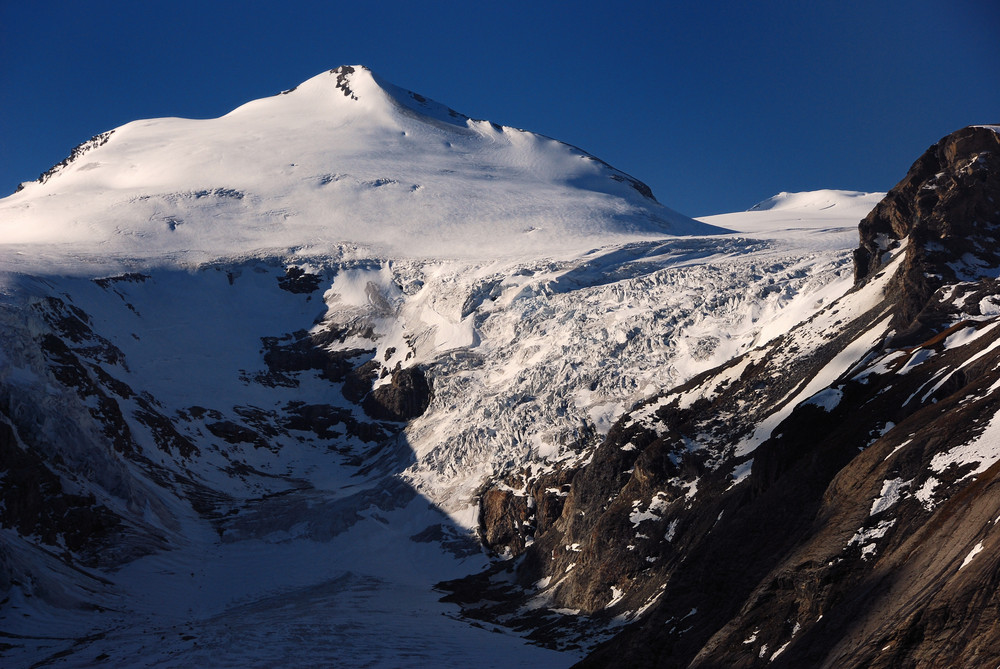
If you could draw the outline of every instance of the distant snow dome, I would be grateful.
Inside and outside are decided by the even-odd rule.
[[[836,208],[840,209],[860,207],[868,212],[884,197],[885,193],[877,192],[873,193],[842,190],[823,189],[821,190],[791,193],[787,192],[782,192],[754,205],[747,211],[762,211],[800,209],[804,210],[819,211]]]
[[[46,245],[46,253],[72,247],[73,253],[145,258],[183,257],[191,261],[279,249],[311,249],[320,254],[344,244],[400,256],[487,257],[560,253],[640,238],[719,233],[721,229],[688,218],[658,203],[645,184],[575,147],[538,134],[470,118],[432,100],[389,84],[362,66],[344,66],[319,75],[282,94],[250,102],[215,120],[168,118],[135,121],[87,141],[41,179],[0,201],[0,245]]]

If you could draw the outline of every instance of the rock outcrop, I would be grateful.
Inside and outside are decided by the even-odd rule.
[[[917,329],[927,324],[919,315],[932,293],[944,284],[978,279],[984,269],[1000,267],[1000,251],[996,236],[1000,231],[1000,184],[996,176],[1000,168],[1000,136],[992,126],[970,126],[943,138],[915,162],[904,179],[892,189],[859,226],[860,244],[855,253],[855,275],[858,282],[878,271],[885,255],[906,239],[910,245],[904,267],[898,272],[889,289],[894,298],[895,322],[902,334],[905,327],[918,337]]]
[[[375,387],[365,398],[362,405],[368,415],[378,420],[404,422],[422,415],[429,405],[432,397],[432,389],[422,369],[418,365],[405,368],[398,367],[391,373],[389,382]]]

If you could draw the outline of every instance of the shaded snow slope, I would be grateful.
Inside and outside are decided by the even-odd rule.
[[[75,255],[117,256],[195,261],[268,249],[310,248],[323,254],[340,244],[363,245],[391,255],[489,257],[582,248],[634,235],[703,234],[714,230],[660,205],[645,185],[576,148],[530,132],[468,118],[426,98],[385,83],[363,67],[343,67],[316,76],[284,94],[247,103],[219,119],[200,120],[169,118],[136,121],[94,138],[40,179],[0,202],[0,241],[6,244],[70,247]],[[37,249],[20,249],[31,256]]]

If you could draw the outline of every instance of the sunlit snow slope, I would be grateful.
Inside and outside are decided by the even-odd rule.
[[[75,254],[114,254],[151,258],[176,257],[196,262],[226,255],[272,249],[307,248],[323,252],[343,243],[362,244],[393,255],[493,257],[498,254],[519,255],[607,243],[617,236],[705,233],[711,230],[657,203],[646,186],[580,150],[541,135],[470,118],[387,83],[363,67],[346,67],[324,73],[283,94],[245,104],[222,118],[205,120],[170,118],[137,121],[98,136],[75,150],[69,161],[5,200],[0,207],[0,237],[6,244],[33,243],[71,247]]]
[[[103,659],[122,665],[248,664],[425,666],[447,662],[483,666],[560,666],[579,657],[523,646],[519,639],[468,627],[430,590],[435,582],[481,570],[488,559],[470,538],[477,523],[477,492],[486,481],[507,475],[530,476],[582,457],[632,404],[769,339],[841,295],[849,287],[857,224],[878,196],[834,191],[778,196],[756,210],[695,221],[661,206],[643,184],[580,150],[533,133],[475,120],[384,82],[362,67],[345,67],[317,76],[285,94],[249,103],[217,120],[140,120],[95,138],[42,178],[0,202],[0,447],[33,493],[7,486],[28,503],[6,501],[0,537],[0,625],[11,661],[25,664],[55,658],[81,666]]]

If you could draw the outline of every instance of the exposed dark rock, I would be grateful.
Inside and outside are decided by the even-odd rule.
[[[329,71],[332,74],[337,74],[336,87],[343,91],[345,97],[348,97],[353,100],[357,100],[357,97],[349,87],[350,77],[355,72],[355,68],[351,66],[342,66]]]
[[[389,383],[378,386],[363,399],[362,406],[368,415],[378,420],[404,422],[422,415],[426,410],[432,398],[432,388],[422,369],[417,366],[402,368],[398,366],[392,373]]]
[[[334,349],[327,346],[330,341],[344,341],[348,333],[344,330],[335,330],[313,334],[301,330],[283,337],[266,337],[262,339],[264,361],[269,370],[269,374],[258,377],[258,382],[274,385],[295,385],[295,381],[288,375],[292,373],[316,369],[324,379],[335,382],[343,382],[352,371],[359,356],[371,355],[374,351],[358,349]]]
[[[342,391],[344,397],[353,403],[360,404],[372,390],[373,384],[379,377],[379,373],[383,368],[377,360],[371,359],[351,369],[345,376]]]
[[[171,420],[155,409],[153,404],[148,398],[139,396],[138,401],[140,408],[134,412],[136,419],[148,428],[155,442],[160,449],[167,453],[177,452],[181,457],[188,458],[197,453],[198,449],[189,439],[178,432]]]
[[[3,481],[0,491],[0,527],[13,528],[24,536],[35,535],[44,543],[54,547],[62,546],[71,551],[93,551],[120,529],[121,521],[109,508],[97,502],[93,495],[78,495],[65,491],[58,475],[51,471],[37,454],[21,448],[11,426],[0,416],[0,477]]]
[[[942,139],[916,161],[904,179],[896,185],[859,225],[860,245],[855,252],[855,278],[859,282],[874,274],[882,266],[885,254],[899,245],[900,240],[908,237],[904,269],[896,275],[890,288],[897,317],[894,323],[904,338],[933,293],[944,284],[995,276],[1000,260],[1000,134],[987,127],[967,127]]]
[[[525,526],[528,525],[530,516],[529,499],[525,494],[497,487],[492,487],[481,493],[479,508],[479,525],[481,542],[495,552],[507,554],[512,557],[524,552],[526,536]]]
[[[128,283],[141,283],[151,279],[151,276],[140,273],[125,273],[123,274],[109,277],[94,279],[95,283],[103,288],[107,289],[117,283],[125,282]]]
[[[258,448],[267,448],[268,444],[261,436],[252,430],[242,425],[229,421],[220,421],[206,424],[206,428],[214,435],[231,444],[240,444],[242,443],[251,444]]]
[[[350,450],[337,439],[346,435],[354,436],[367,443],[378,443],[388,438],[393,433],[381,425],[357,420],[350,409],[323,404],[307,404],[300,402],[294,402],[285,406],[280,415],[280,424],[283,429],[311,432],[321,439],[331,440],[330,448],[349,454]]]
[[[318,290],[322,276],[308,273],[298,267],[290,266],[286,267],[286,275],[277,279],[280,288],[289,292],[299,294],[310,294]]]
[[[545,533],[561,514],[575,470],[567,468],[560,468],[535,476],[529,468],[496,483],[488,484],[479,494],[479,536],[483,544],[494,553],[510,557],[518,557],[534,540],[535,535]]]
[[[302,402],[296,402],[285,406],[281,414],[285,417],[282,424],[285,429],[312,432],[322,439],[330,439],[341,436],[346,432],[350,431],[350,425],[355,422],[352,414],[349,410],[324,404],[306,404]],[[332,429],[340,425],[340,430]]]
[[[184,196],[199,199],[207,197],[215,197],[242,200],[247,195],[243,192],[235,189],[223,187],[194,191],[184,194]]]
[[[54,377],[65,386],[76,389],[81,397],[94,399],[89,411],[97,421],[109,442],[119,453],[134,453],[137,449],[129,426],[116,400],[106,393],[104,387],[93,378],[90,370],[97,367],[88,364],[60,338],[53,334],[47,333],[41,337],[40,347],[49,362],[49,368]],[[71,340],[79,335],[79,331],[74,328],[66,337]],[[115,390],[125,392],[121,386],[114,385]],[[74,323],[83,323],[78,320]]]
[[[377,421],[404,422],[423,413],[429,404],[431,393],[430,385],[421,370],[414,368],[404,370],[397,368],[388,384],[373,390],[373,384],[385,370],[381,363],[373,358],[374,350],[336,347],[350,336],[371,339],[375,338],[368,325],[357,324],[347,327],[332,327],[311,334],[303,330],[283,337],[262,338],[264,359],[269,371],[256,377],[255,381],[266,385],[297,386],[295,374],[313,369],[320,372],[320,377],[333,383],[339,383],[342,395],[350,402],[361,406],[367,415]],[[349,410],[334,408],[328,405],[300,405],[292,407],[292,417],[284,421],[285,428],[312,431],[323,438],[345,434],[355,436],[367,443],[382,441],[398,429],[379,423],[369,423],[356,419]],[[342,425],[343,431],[330,431],[334,424]],[[257,424],[257,428],[266,432],[267,427]]]
[[[53,176],[91,150],[106,144],[114,132],[114,129],[94,136],[85,142],[78,145],[72,149],[69,156],[40,175],[37,180],[38,183],[45,183]],[[23,186],[19,185],[17,191],[22,190]]]
[[[581,150],[584,155],[584,158],[598,163],[612,171],[610,178],[615,181],[628,184],[644,197],[654,202],[658,202],[649,186],[635,178],[616,169],[606,162]]]

